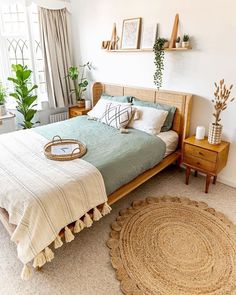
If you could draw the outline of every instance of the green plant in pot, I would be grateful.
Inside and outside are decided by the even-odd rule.
[[[220,118],[222,111],[226,110],[227,107],[229,103],[234,101],[236,99],[234,98],[230,98],[231,92],[233,86],[232,84],[229,88],[225,83],[223,78],[219,83],[219,84],[215,83],[214,99],[212,101],[214,105],[214,111],[213,115],[215,119],[214,123],[210,124],[209,129],[208,138],[208,142],[211,144],[220,144],[221,140],[223,126],[221,124],[221,118]]]
[[[182,47],[185,48],[189,48],[190,44],[190,39],[189,35],[185,34],[183,37]]]
[[[8,77],[9,81],[13,82],[15,92],[9,94],[17,101],[17,109],[23,116],[23,123],[19,124],[24,128],[22,129],[27,129],[32,128],[35,124],[40,122],[32,122],[35,115],[37,111],[35,108],[37,105],[36,101],[38,96],[34,94],[34,90],[39,86],[31,84],[31,77],[32,71],[26,66],[19,64],[15,64],[17,65],[12,65],[12,70],[15,74],[15,77]]]
[[[88,82],[87,78],[86,77],[86,70],[91,70],[91,63],[87,62],[87,63],[82,65],[78,67],[77,66],[73,66],[69,68],[67,77],[68,77],[72,80],[74,87],[75,88],[71,89],[71,95],[75,94],[78,106],[81,107],[85,107],[85,101],[83,97],[84,92],[87,90]]]
[[[165,51],[164,53],[165,43],[169,40],[167,40],[164,38],[158,38],[155,43],[153,48],[155,56],[155,60],[154,61],[156,68],[154,75],[154,82],[158,89],[162,86],[162,80],[164,68],[164,61]]]
[[[3,85],[1,81],[0,83],[0,116],[2,116],[6,115],[6,109],[5,105],[7,94],[6,89]]]
[[[180,48],[181,46],[181,38],[179,37],[178,36],[175,42],[175,46],[176,48]]]

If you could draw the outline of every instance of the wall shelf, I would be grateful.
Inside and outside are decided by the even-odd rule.
[[[153,49],[118,49],[116,50],[104,50],[107,52],[153,52]],[[164,51],[187,51],[192,49],[191,47],[189,48],[165,48]]]

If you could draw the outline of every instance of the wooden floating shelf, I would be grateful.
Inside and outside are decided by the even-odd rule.
[[[153,49],[118,49],[116,50],[104,50],[107,52],[153,52]],[[164,51],[187,51],[193,49],[190,47],[188,48],[165,48]]]

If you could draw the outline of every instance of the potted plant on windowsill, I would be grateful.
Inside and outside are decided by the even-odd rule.
[[[215,118],[215,122],[209,125],[208,143],[216,145],[221,143],[221,139],[223,126],[220,124],[221,120],[220,116],[222,111],[226,110],[227,107],[229,102],[234,102],[235,98],[230,99],[231,91],[233,87],[233,84],[229,87],[227,87],[224,81],[224,79],[222,79],[219,84],[215,83],[215,89],[216,87],[214,94],[215,98],[212,101],[214,105],[215,113],[214,111],[213,115]]]
[[[5,105],[7,93],[6,94],[6,89],[0,81],[0,116],[2,116],[6,115],[6,109]]]
[[[185,48],[189,48],[190,44],[190,39],[189,35],[185,34],[183,37],[182,47]]]
[[[34,95],[34,90],[39,87],[36,85],[31,85],[31,77],[32,71],[26,66],[19,64],[15,64],[17,65],[12,65],[12,69],[15,74],[15,77],[8,77],[9,81],[13,82],[14,86],[15,92],[9,94],[17,101],[17,110],[23,115],[24,121],[20,124],[24,129],[28,129],[32,128],[35,124],[40,122],[32,122],[35,115],[37,111],[35,108],[37,105],[36,101],[37,99],[37,95]]]
[[[71,95],[75,94],[77,102],[77,105],[80,107],[85,107],[85,100],[83,97],[84,92],[87,90],[88,82],[87,78],[86,77],[86,70],[91,70],[91,65],[88,61],[87,63],[82,65],[83,66],[76,67],[78,66],[73,66],[69,68],[67,77],[68,77],[73,81],[74,89],[71,89]],[[80,71],[81,72],[81,76],[80,73]]]

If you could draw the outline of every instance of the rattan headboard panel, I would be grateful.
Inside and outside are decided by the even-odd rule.
[[[157,90],[148,88],[131,87],[127,86],[107,84],[105,83],[96,82],[93,86],[93,105],[95,105],[100,98],[102,93],[104,92],[109,95],[118,96],[125,95],[129,96],[133,96],[141,100],[151,102],[158,102],[174,106],[176,107],[176,111],[173,123],[172,129],[178,133],[180,137],[180,146],[182,146],[183,140],[189,135],[190,121],[191,110],[192,94],[178,92]]]

